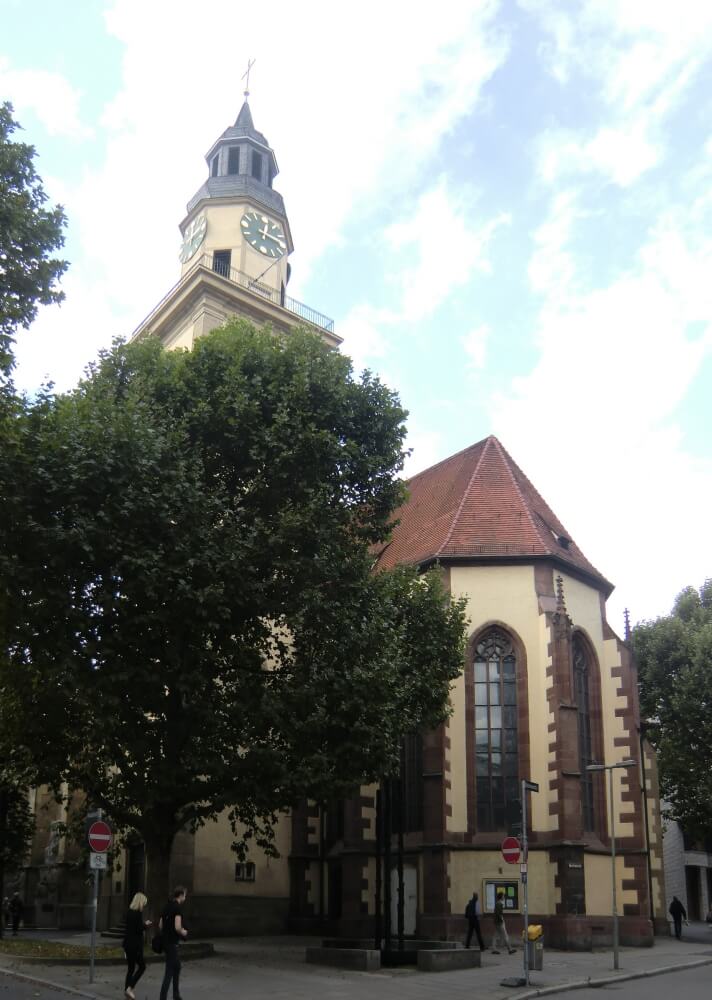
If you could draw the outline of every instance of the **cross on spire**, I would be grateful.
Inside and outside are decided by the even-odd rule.
[[[243,74],[242,79],[245,80],[245,84],[244,97],[247,99],[250,93],[249,88],[249,80],[250,72],[252,67],[255,63],[256,59],[248,60],[247,71]]]

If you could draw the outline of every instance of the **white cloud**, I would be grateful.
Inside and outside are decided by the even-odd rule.
[[[443,447],[442,436],[437,432],[425,429],[416,420],[409,420],[406,448],[412,450],[405,462],[403,476],[409,478],[430,467],[443,457]]]
[[[657,165],[662,156],[661,142],[648,134],[646,122],[632,120],[615,127],[600,127],[588,138],[572,130],[562,129],[548,129],[541,134],[538,141],[538,171],[549,185],[573,175],[598,172],[608,177],[613,183],[626,188],[648,170]]]
[[[593,124],[588,130],[548,129],[541,136],[538,159],[540,175],[550,184],[571,173],[599,172],[614,183],[626,187],[665,156],[663,124],[678,104],[709,54],[709,39],[712,28],[712,7],[697,0],[681,0],[671,17],[670,5],[652,0],[588,0],[574,10],[553,0],[520,0],[520,5],[536,16],[549,40],[542,49],[543,63],[562,84],[567,84],[574,70],[591,80],[595,95],[600,101],[604,125]]]
[[[41,69],[14,69],[6,58],[0,57],[0,90],[5,98],[13,103],[17,119],[21,119],[22,113],[32,111],[51,135],[63,135],[75,138],[84,138],[91,135],[91,130],[81,121],[80,114],[81,93],[73,87],[67,79],[60,74]]]
[[[487,352],[487,345],[491,332],[490,327],[486,324],[480,324],[462,337],[460,341],[468,360],[468,368],[472,371],[477,372],[485,367]]]
[[[568,247],[575,221],[584,216],[583,212],[578,206],[576,193],[571,190],[561,192],[554,197],[548,217],[539,227],[534,234],[535,250],[528,265],[528,275],[531,286],[537,292],[543,292],[560,297],[567,294],[575,279],[575,271],[573,259]]]
[[[612,602],[613,614],[620,615],[624,603],[631,603],[633,616],[665,614],[672,593],[709,575],[712,553],[708,508],[712,487],[712,462],[688,451],[676,415],[705,359],[712,353],[712,290],[707,278],[712,268],[712,240],[687,209],[670,209],[658,219],[632,267],[604,288],[583,289],[570,246],[571,202],[553,199],[548,241],[543,239],[549,264],[541,265],[542,246],[535,251],[530,266],[543,301],[535,332],[542,353],[531,373],[516,380],[511,392],[500,392],[490,400],[491,423],[525,469],[536,468],[536,483],[587,554],[619,588]],[[552,260],[565,259],[570,278],[561,286]]]
[[[491,269],[488,254],[490,240],[497,229],[510,223],[509,215],[501,214],[475,227],[471,223],[472,210],[462,192],[455,197],[449,190],[445,181],[442,177],[436,186],[421,196],[416,207],[405,220],[394,223],[385,230],[385,240],[395,253],[401,253],[410,248],[415,254],[415,265],[400,270],[399,279],[401,304],[400,310],[403,320],[415,322],[427,318],[456,289],[465,285],[475,271],[489,273]]]
[[[387,351],[386,341],[382,330],[394,321],[394,315],[388,310],[375,309],[367,304],[360,304],[353,308],[339,324],[339,334],[344,340],[343,350],[352,360],[355,373],[367,368],[373,369],[375,361],[383,358]]]
[[[195,34],[195,5],[184,0],[113,0],[105,16],[106,28],[123,45],[122,87],[103,111],[102,124],[110,132],[103,161],[97,170],[87,170],[76,190],[67,192],[66,203],[79,248],[72,262],[72,294],[84,294],[101,284],[120,305],[129,332],[180,276],[177,260],[178,227],[186,203],[207,176],[202,154],[235,118],[242,101],[241,75],[249,57],[258,57],[251,79],[251,106],[255,124],[274,146],[281,171],[274,185],[284,196],[296,242],[290,294],[304,299],[303,284],[319,257],[342,240],[345,227],[380,210],[390,219],[393,198],[420,186],[445,137],[477,104],[482,86],[507,56],[506,33],[493,25],[498,2],[446,3],[437,17],[418,16],[406,0],[385,4],[369,0],[349,9],[328,0],[300,4],[274,0],[265,18],[265,8],[217,0],[209,8],[214,26],[208,42]],[[37,346],[60,382],[74,376],[52,338]],[[77,117],[67,112],[66,127]]]

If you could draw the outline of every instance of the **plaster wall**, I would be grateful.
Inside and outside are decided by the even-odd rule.
[[[612,894],[611,890],[612,874],[610,857],[606,855],[589,855],[585,856],[585,877],[586,911],[588,915],[609,915],[612,911]]]
[[[193,880],[193,893],[200,895],[223,895],[269,897],[285,897],[289,895],[289,876],[287,860],[292,819],[288,816],[280,816],[275,833],[275,844],[280,856],[276,858],[267,857],[256,845],[250,848],[247,859],[255,864],[256,870],[254,882],[235,881],[235,866],[237,858],[231,847],[234,837],[226,816],[222,814],[216,822],[207,824],[195,833]]]
[[[518,635],[526,650],[528,679],[528,698],[531,772],[528,777],[539,784],[543,793],[531,796],[532,828],[543,831],[551,829],[549,810],[548,778],[549,742],[548,725],[551,720],[546,695],[548,684],[546,672],[549,661],[547,648],[549,635],[539,611],[533,566],[511,565],[452,567],[451,572],[451,592],[455,598],[467,598],[467,614],[470,620],[469,635],[488,622],[498,622],[510,628]],[[465,788],[465,754],[456,750],[453,742],[450,780],[457,789]],[[450,724],[453,732],[464,734],[464,687],[463,694],[454,704],[455,712]]]
[[[450,881],[449,900],[451,914],[462,916],[474,890],[478,892],[484,913],[484,881],[493,879],[519,880],[519,866],[506,864],[499,852],[485,851],[450,851],[448,870]],[[554,906],[554,869],[549,860],[547,851],[529,853],[528,874],[529,910],[533,913],[552,913]],[[523,908],[522,890],[520,886],[520,912]]]
[[[231,250],[231,266],[252,278],[259,278],[260,283],[279,291],[283,283],[286,285],[287,254],[278,259],[273,259],[255,250],[243,239],[240,221],[246,211],[256,211],[284,224],[279,217],[269,213],[262,207],[245,200],[241,200],[230,204],[210,203],[205,204],[202,210],[207,218],[207,229],[203,243],[192,257],[181,266],[181,277],[205,254],[211,255],[215,250]]]

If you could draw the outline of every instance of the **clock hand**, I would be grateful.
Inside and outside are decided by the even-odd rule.
[[[282,239],[274,237],[270,234],[265,231],[261,231],[260,234],[263,238],[269,239],[274,242],[278,243],[282,246],[283,240]]]

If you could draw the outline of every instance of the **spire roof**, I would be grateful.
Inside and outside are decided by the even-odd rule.
[[[245,128],[254,131],[254,126],[250,108],[247,100],[245,100],[236,119],[234,127],[237,128]]]
[[[380,553],[377,566],[385,568],[401,563],[420,564],[437,559],[497,559],[548,558],[585,574],[607,593],[614,588],[586,558],[553,512],[495,436],[490,436],[424,471],[408,481],[409,499],[396,514],[399,522],[393,530],[391,540]]]

